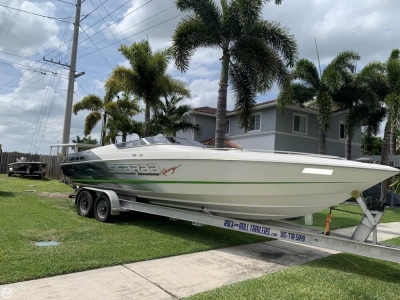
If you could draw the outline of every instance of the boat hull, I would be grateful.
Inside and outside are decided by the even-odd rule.
[[[16,162],[14,163],[8,164],[8,173],[10,177],[13,174],[25,175],[34,176],[41,176],[44,174],[47,163],[39,162]]]
[[[122,194],[134,195],[142,201],[147,201],[155,204],[187,209],[200,210],[204,209],[216,215],[247,220],[282,219],[307,215],[320,211],[328,207],[336,205],[350,198],[353,190],[363,191],[397,173],[394,169],[365,169],[365,164],[360,163],[360,168],[340,166],[312,165],[313,169],[332,171],[330,175],[312,174],[304,174],[305,168],[310,168],[310,164],[274,162],[218,160],[209,159],[197,160],[187,159],[181,160],[177,159],[165,160],[150,159],[132,160],[133,159],[90,162],[84,162],[62,165],[64,174],[76,185],[110,189]]]

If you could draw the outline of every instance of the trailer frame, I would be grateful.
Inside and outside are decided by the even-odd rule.
[[[333,250],[400,263],[400,247],[392,246],[377,242],[377,226],[383,215],[383,211],[375,210],[369,210],[365,204],[360,193],[356,193],[356,199],[363,211],[364,215],[351,237],[347,237],[332,233],[326,234],[322,231],[303,226],[295,225],[288,222],[271,220],[259,223],[213,215],[205,207],[201,207],[201,212],[164,206],[137,201],[135,196],[117,194],[114,190],[89,187],[74,187],[76,192],[75,203],[79,214],[86,217],[94,216],[99,222],[110,222],[113,217],[125,212],[133,211],[167,217],[171,220],[182,220],[192,222],[192,225],[199,226],[207,225],[247,233],[299,244],[308,245]],[[372,231],[373,241],[367,241]],[[87,205],[87,210],[83,209]]]

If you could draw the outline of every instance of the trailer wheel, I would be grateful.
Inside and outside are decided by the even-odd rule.
[[[80,192],[76,200],[78,214],[85,217],[91,217],[93,216],[94,208],[93,209],[94,203],[93,196],[91,192],[85,190]]]
[[[94,207],[94,215],[97,220],[101,222],[107,223],[112,221],[111,210],[111,204],[109,199],[108,196],[103,194],[96,199]]]

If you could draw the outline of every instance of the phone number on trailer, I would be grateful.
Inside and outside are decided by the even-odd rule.
[[[236,222],[229,220],[225,220],[224,223],[224,227],[231,228],[235,228],[241,231],[243,231],[251,233],[255,233],[261,235],[276,237],[278,236],[278,234],[274,232],[271,232],[271,230],[269,227],[251,224],[250,224],[243,222]],[[296,241],[305,242],[305,235],[297,234],[285,231],[280,231],[279,233],[279,238],[282,238]]]

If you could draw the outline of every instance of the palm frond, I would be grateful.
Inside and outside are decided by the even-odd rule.
[[[386,65],[387,78],[390,89],[394,92],[400,94],[400,59],[398,58],[394,58],[395,56],[394,54],[393,57],[390,57],[387,62]]]
[[[254,107],[256,103],[255,99],[256,95],[254,87],[252,81],[252,77],[249,76],[250,72],[246,68],[245,66],[236,63],[231,65],[229,69],[229,76],[235,97],[235,110],[238,114],[240,127],[243,128],[247,131],[250,129],[250,120]]]
[[[246,34],[252,31],[257,21],[261,18],[264,0],[237,0],[232,2],[231,6],[236,6],[237,12],[237,21],[239,22],[242,29],[242,33]]]
[[[359,59],[360,61],[360,56],[357,52],[353,51],[344,51],[340,53],[330,62],[328,66],[330,65],[341,71],[344,70],[354,73],[356,69],[356,63]]]
[[[193,132],[201,136],[201,128],[200,124],[196,123],[193,123],[185,120],[181,120],[177,122],[176,121],[174,128],[174,137],[176,133],[176,132],[181,131],[185,132],[190,131],[195,131]]]
[[[78,112],[83,110],[96,111],[101,111],[103,108],[104,104],[102,99],[98,96],[94,94],[90,94],[86,96],[82,99],[82,100],[74,104],[73,108],[73,112],[76,116]]]
[[[190,98],[191,97],[191,93],[190,91],[184,82],[180,80],[172,78],[173,77],[167,74],[161,77],[160,77],[158,82],[157,83],[159,90],[163,92],[165,96],[172,95],[177,95],[186,97]]]
[[[141,84],[140,79],[137,73],[133,70],[124,66],[116,66],[113,71],[110,79],[105,83],[106,89],[113,89],[115,85],[115,82],[117,82],[120,89],[125,91],[128,93],[136,94],[141,91]]]
[[[298,105],[302,107],[306,104],[313,100],[316,95],[316,90],[311,87],[309,87],[300,83],[294,83],[290,86],[292,86],[292,104]]]
[[[320,88],[320,79],[319,75],[318,70],[314,63],[306,59],[302,59],[298,60],[293,71],[292,70],[292,75],[294,80],[299,80],[305,84],[309,87],[314,89],[315,90],[319,90]]]
[[[318,108],[318,116],[317,116],[320,126],[325,132],[330,129],[330,119],[332,111],[332,107],[333,103],[331,96],[327,93],[323,92],[323,93],[318,94],[316,103]]]
[[[90,134],[93,129],[101,119],[101,113],[98,111],[92,111],[92,112],[88,114],[85,120],[84,131],[85,136]]]
[[[209,24],[209,26],[217,31],[219,31],[221,24],[221,11],[216,4],[214,0],[176,0],[176,6],[180,11],[185,12],[190,12],[194,14],[203,24]]]
[[[280,23],[263,20],[258,20],[254,27],[249,36],[254,37],[260,38],[272,49],[277,52],[281,54],[285,63],[286,67],[293,67],[297,58],[298,53],[298,49],[296,41],[294,35],[290,35],[288,28],[280,26]]]
[[[175,66],[179,71],[184,72],[188,70],[190,58],[195,52],[197,48],[206,47],[219,47],[220,39],[220,31],[219,26],[214,27],[209,23],[205,22],[197,16],[192,15],[182,18],[182,19],[176,28],[172,37],[173,43],[170,50],[175,60]]]
[[[287,70],[285,70],[283,63],[277,53],[268,47],[263,40],[253,37],[248,38],[243,38],[234,45],[231,50],[231,56],[236,63],[236,68],[244,66],[249,74],[252,78],[252,84],[255,92],[263,93],[272,88],[274,82],[277,81],[280,86],[289,79],[289,74]],[[279,75],[284,74],[283,78]]]

